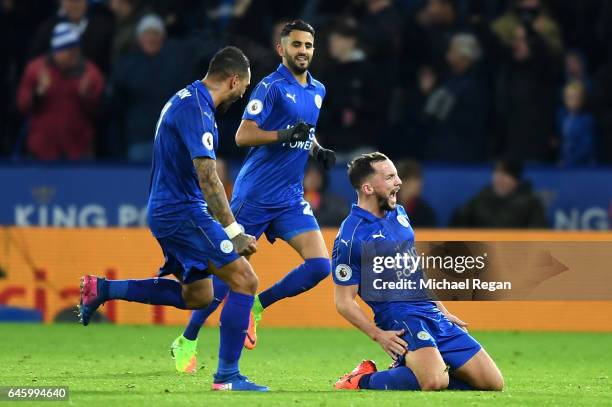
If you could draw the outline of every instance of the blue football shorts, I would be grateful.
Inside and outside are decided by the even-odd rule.
[[[186,285],[201,279],[210,277],[209,262],[213,264],[216,268],[220,268],[234,261],[240,257],[236,252],[223,227],[208,214],[204,213],[183,221],[173,233],[157,239],[165,258],[165,263],[158,272],[159,277],[172,274]]]
[[[426,315],[422,314],[404,313],[395,317],[390,330],[402,330],[406,331],[402,337],[408,344],[409,351],[413,351],[425,347],[437,347],[445,363],[449,366],[451,370],[455,370],[461,367],[481,349],[481,345],[467,332],[454,323],[449,320],[440,312],[436,312]],[[404,356],[398,361],[398,365],[405,365]]]
[[[244,227],[246,233],[255,236],[258,240],[261,235],[265,233],[267,239],[272,243],[278,238],[287,241],[299,234],[320,229],[308,202],[304,201],[295,201],[283,207],[264,207],[248,201],[239,199],[234,199],[231,203],[231,209],[235,216],[238,223]]]

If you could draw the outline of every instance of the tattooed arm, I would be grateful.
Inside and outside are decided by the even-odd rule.
[[[235,223],[235,218],[230,208],[223,184],[219,178],[216,168],[216,161],[211,158],[200,157],[193,160],[197,175],[200,188],[208,204],[208,207],[211,213],[221,224],[224,228]],[[255,238],[244,233],[241,233],[231,239],[237,252],[242,255],[250,255],[256,251]]]
[[[229,206],[229,203],[222,183],[218,176],[216,168],[216,161],[209,158],[200,157],[193,160],[198,178],[200,188],[208,204],[209,209],[214,217],[225,227],[235,222],[234,216]]]

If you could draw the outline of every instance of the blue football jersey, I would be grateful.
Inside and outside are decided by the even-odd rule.
[[[277,143],[254,147],[251,147],[234,184],[233,198],[244,200],[268,206],[282,206],[294,201],[302,200],[304,171],[315,134],[314,126],[307,142]],[[301,85],[282,63],[276,71],[262,80],[253,91],[243,115],[244,120],[253,120],[262,130],[273,131],[288,128],[301,120],[313,126],[317,123],[326,88],[309,74],[306,86]]]
[[[334,283],[340,285],[359,285],[359,295],[362,295],[361,279],[362,259],[363,251],[366,246],[386,241],[406,243],[403,250],[408,250],[414,247],[414,233],[405,210],[401,205],[397,205],[395,209],[386,213],[384,218],[380,218],[354,204],[349,215],[342,224],[335,240],[332,252],[332,266]],[[365,301],[373,310],[377,324],[381,326],[383,321],[393,318],[394,313],[407,310],[417,313],[425,312],[426,313],[438,311],[433,302],[429,301],[387,301],[383,302],[371,301]]]
[[[169,235],[180,225],[180,221],[187,218],[194,213],[207,213],[207,205],[200,188],[197,175],[192,160],[198,157],[216,158],[215,152],[218,146],[218,133],[214,115],[215,108],[211,95],[201,81],[196,81],[175,94],[162,109],[155,132],[154,150],[148,204],[148,222],[154,235],[159,238]]]

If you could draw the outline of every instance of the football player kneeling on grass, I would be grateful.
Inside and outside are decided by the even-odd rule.
[[[419,390],[502,390],[504,383],[501,373],[492,359],[484,349],[465,329],[467,324],[453,315],[439,302],[417,296],[410,300],[399,300],[387,301],[388,297],[378,294],[377,301],[372,301],[366,292],[373,287],[364,287],[361,278],[363,264],[367,264],[367,255],[373,250],[378,255],[382,247],[393,247],[395,251],[412,254],[414,243],[414,232],[403,207],[397,204],[397,196],[401,183],[394,165],[383,153],[371,153],[358,156],[349,165],[348,173],[351,183],[358,193],[358,201],[342,225],[335,242],[332,254],[332,267],[335,286],[335,302],[338,312],[346,319],[379,344],[395,361],[388,370],[378,372],[374,361],[364,360],[351,372],[341,377],[335,384],[336,389]],[[373,310],[376,323],[372,322],[364,313],[355,300],[358,293]]]

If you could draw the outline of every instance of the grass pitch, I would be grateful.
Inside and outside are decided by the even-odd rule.
[[[70,399],[69,404],[92,406],[152,406],[165,405],[202,406],[331,406],[444,405],[448,406],[481,404],[534,406],[557,405],[612,405],[612,334],[562,333],[475,332],[475,336],[496,360],[504,375],[507,387],[503,393],[481,392],[338,392],[331,388],[338,376],[351,370],[361,359],[370,358],[377,361],[380,369],[386,368],[389,360],[377,345],[355,330],[260,328],[258,347],[253,351],[244,351],[241,370],[256,382],[270,386],[272,390],[269,394],[210,392],[210,384],[216,365],[218,329],[203,328],[199,345],[199,372],[195,375],[181,375],[175,372],[169,353],[169,345],[182,329],[177,327],[92,325],[87,327],[76,325],[40,325],[0,324],[0,386],[70,386]],[[40,405],[40,402],[21,402],[17,405]]]

